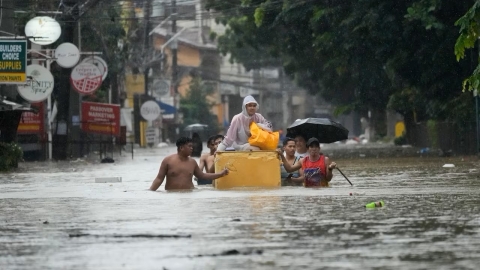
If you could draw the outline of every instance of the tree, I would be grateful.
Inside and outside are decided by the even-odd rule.
[[[185,96],[181,97],[180,102],[180,111],[183,113],[184,125],[188,125],[196,123],[199,123],[208,125],[211,132],[217,132],[219,128],[218,125],[217,117],[210,112],[211,109],[214,104],[208,101],[208,96],[214,92],[213,88],[203,83],[200,77],[194,77],[191,82],[189,89]]]
[[[455,54],[458,62],[466,57],[466,50],[474,48],[477,41],[480,37],[480,2],[476,1],[470,9],[460,18],[456,21],[455,25],[460,27],[460,34],[457,39],[455,46]],[[470,91],[478,89],[480,84],[480,61],[476,67],[472,74],[463,81],[463,90],[467,90]]]
[[[245,47],[256,49],[257,53],[279,58],[287,73],[300,85],[321,96],[336,106],[338,114],[354,110],[364,114],[369,110],[374,111],[373,116],[382,115],[387,105],[405,115],[407,122],[420,121],[428,119],[446,120],[452,117],[452,113],[469,107],[459,103],[465,101],[458,86],[459,78],[471,71],[470,63],[457,63],[451,53],[457,31],[453,23],[472,5],[473,0],[460,3],[444,0],[414,0],[400,1],[388,0],[332,1],[328,0],[310,1],[294,1],[242,0],[234,1],[208,0],[207,7],[223,13],[219,21],[227,24],[228,29],[223,37],[218,39],[220,48],[231,52],[234,60],[249,65],[248,56],[242,54]]]

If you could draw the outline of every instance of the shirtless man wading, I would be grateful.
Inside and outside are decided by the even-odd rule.
[[[177,150],[177,154],[173,154],[165,158],[161,163],[158,175],[154,180],[149,190],[156,191],[161,185],[166,175],[166,181],[165,190],[192,189],[194,188],[192,180],[193,175],[200,179],[204,179],[213,180],[228,174],[228,170],[226,169],[219,173],[203,173],[198,166],[196,161],[190,157],[193,150],[192,140],[189,138],[181,137],[176,141]]]

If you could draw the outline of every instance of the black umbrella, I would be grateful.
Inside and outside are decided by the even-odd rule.
[[[291,137],[293,138],[298,135],[303,135],[307,141],[310,138],[314,137],[318,139],[320,143],[330,143],[344,140],[348,139],[348,135],[349,131],[339,123],[336,122],[327,118],[307,118],[305,119],[300,119],[295,121],[291,126],[287,128],[287,137]]]

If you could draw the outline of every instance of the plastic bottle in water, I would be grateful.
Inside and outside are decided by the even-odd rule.
[[[374,202],[369,203],[365,205],[365,208],[372,208],[383,207],[385,205],[383,201],[382,199],[382,201]]]

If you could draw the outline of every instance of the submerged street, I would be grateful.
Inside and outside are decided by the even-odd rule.
[[[166,192],[163,187],[154,192],[147,190],[157,173],[161,159],[177,150],[173,147],[158,149],[142,149],[137,151],[133,160],[128,153],[111,164],[90,163],[83,161],[22,163],[17,171],[0,175],[0,269],[356,269],[477,269],[480,261],[480,169],[477,157],[438,157],[333,159],[354,185],[352,188],[338,171],[334,172],[331,188],[311,189],[300,187],[284,187],[276,189],[244,189],[220,191],[204,185],[190,192]],[[95,183],[95,177],[122,177],[122,183]],[[367,203],[380,200],[385,201],[385,208],[367,209],[363,207]],[[455,168],[442,168],[446,163],[454,164]]]

